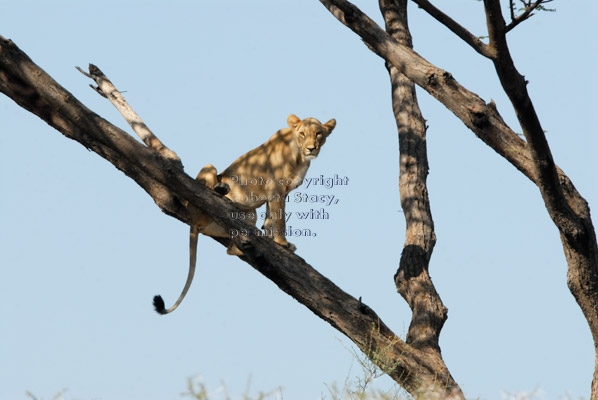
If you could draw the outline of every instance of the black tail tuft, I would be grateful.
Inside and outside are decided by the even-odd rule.
[[[167,314],[164,301],[160,295],[156,295],[153,299],[153,304],[156,311],[157,312],[162,315]]]

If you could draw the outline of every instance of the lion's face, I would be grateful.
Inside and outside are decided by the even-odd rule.
[[[333,118],[325,124],[321,124],[316,118],[308,118],[301,120],[294,115],[290,115],[287,120],[289,127],[293,130],[295,139],[298,146],[304,159],[308,161],[315,159],[318,155],[327,138],[335,127],[336,122]]]

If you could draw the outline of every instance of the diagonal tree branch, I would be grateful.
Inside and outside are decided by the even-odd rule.
[[[493,61],[500,83],[511,102],[527,142],[533,163],[534,173],[537,177],[535,182],[540,190],[546,209],[560,233],[568,266],[567,281],[569,288],[583,312],[593,337],[595,350],[595,367],[592,385],[592,398],[598,398],[598,247],[595,230],[590,215],[589,207],[583,198],[576,192],[570,192],[573,186],[555,164],[543,129],[527,89],[527,82],[516,68],[508,47],[506,36],[508,30],[503,17],[499,0],[484,0],[488,30],[490,37],[490,45],[495,49],[497,56]]]
[[[488,30],[490,37],[490,45],[497,55],[493,62],[502,86],[512,104],[526,140],[533,160],[534,172],[538,178],[536,182],[538,186],[551,217],[561,232],[566,235],[579,235],[584,228],[570,208],[562,191],[553,157],[539,119],[527,90],[527,81],[516,69],[506,41],[506,27],[499,0],[485,0],[484,3],[486,11]]]
[[[198,183],[179,168],[178,162],[162,157],[152,149],[146,147],[88,109],[40,68],[12,42],[0,36],[0,91],[68,137],[100,155],[144,188],[153,198],[163,211],[184,222],[189,222],[189,215],[182,203],[186,201],[210,216],[228,231],[251,231],[252,227],[229,215],[237,211],[231,202]],[[243,259],[284,291],[349,338],[384,371],[416,396],[421,395],[422,391],[435,391],[451,378],[439,367],[437,359],[407,344],[395,335],[372,309],[339,288],[298,256],[264,237],[252,235],[238,235],[232,240],[245,254]],[[423,386],[419,381],[423,379],[429,385]]]

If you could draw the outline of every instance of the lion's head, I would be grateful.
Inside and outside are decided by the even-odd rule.
[[[292,114],[287,119],[288,124],[294,134],[294,137],[304,159],[308,161],[315,159],[318,155],[327,138],[335,127],[336,123],[334,118],[323,124],[315,118],[306,118],[302,120]]]

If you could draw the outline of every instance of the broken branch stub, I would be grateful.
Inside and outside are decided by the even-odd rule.
[[[96,82],[97,86],[90,85],[93,89],[112,103],[139,137],[149,148],[153,149],[163,157],[178,162],[182,170],[182,163],[178,155],[167,147],[159,140],[127,102],[120,92],[98,67],[89,63],[89,74],[80,68],[76,67],[80,72]]]

